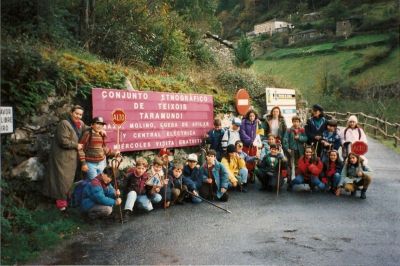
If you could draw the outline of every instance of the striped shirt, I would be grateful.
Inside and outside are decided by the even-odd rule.
[[[113,152],[106,145],[104,141],[104,137],[102,137],[99,133],[92,130],[84,131],[82,138],[78,143],[83,144],[83,149],[79,151],[79,158],[82,163],[89,162],[99,162],[105,159],[107,155],[113,155]]]

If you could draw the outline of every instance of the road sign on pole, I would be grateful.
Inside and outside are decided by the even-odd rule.
[[[366,154],[368,150],[368,146],[365,142],[361,141],[355,141],[351,146],[351,151],[358,155],[362,155]]]
[[[244,89],[239,89],[237,93],[236,94],[236,108],[239,114],[244,115],[246,114],[250,107],[250,97],[248,92]]]
[[[126,115],[123,109],[115,109],[112,113],[112,120],[115,126],[116,124],[117,128],[117,146],[119,150],[120,148],[120,130],[121,126],[126,120]]]

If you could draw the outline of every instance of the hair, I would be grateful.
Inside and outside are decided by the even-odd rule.
[[[207,151],[206,155],[211,155],[216,156],[217,154],[215,150],[211,149]]]
[[[292,118],[292,122],[297,121],[301,122],[301,120],[299,116],[295,116],[293,117]]]
[[[271,133],[270,132],[267,136],[267,140],[268,139],[271,137],[274,137],[272,138],[276,139],[275,135]]]
[[[147,160],[142,157],[140,157],[136,159],[136,167],[140,166],[144,166],[146,168],[148,167],[148,163]]]
[[[276,106],[272,108],[269,115],[269,118],[272,118],[273,116],[273,111],[276,109],[280,110],[279,111],[278,119],[279,117],[279,119],[283,118],[282,113],[280,107]]]
[[[163,166],[164,164],[161,158],[159,157],[155,157],[153,160],[153,164],[152,162],[153,166],[155,165],[158,165]]]
[[[235,143],[235,148],[238,144],[242,144],[243,147],[243,142],[241,140],[237,140]]]
[[[251,113],[255,114],[255,119],[257,120],[258,119],[258,115],[256,111],[254,109],[250,109],[245,115],[245,119],[249,120],[249,117]]]
[[[215,118],[213,124],[215,126],[221,126],[222,122],[221,124],[221,119],[219,118]]]
[[[74,105],[73,107],[72,105],[71,112],[71,113],[78,109],[82,110],[83,111],[84,111],[83,107],[79,105]]]
[[[342,161],[337,150],[329,150],[328,153],[328,162],[330,162],[330,154],[332,153],[336,153],[337,157],[336,161],[334,162],[338,163],[342,163]]]
[[[304,149],[304,151],[307,149],[311,149],[312,152],[314,152],[314,150],[312,146],[310,145],[306,145]]]
[[[182,163],[175,163],[173,167],[173,171],[175,169],[181,169],[182,170],[184,166],[183,165]]]
[[[112,167],[109,167],[109,166],[105,168],[104,167],[103,174],[106,174],[108,177],[113,178],[113,171]]]

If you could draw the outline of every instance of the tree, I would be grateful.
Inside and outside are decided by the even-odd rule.
[[[234,49],[235,59],[235,65],[239,66],[240,67],[249,67],[253,64],[252,51],[251,42],[247,37],[243,36],[242,36],[238,43],[237,47]]]

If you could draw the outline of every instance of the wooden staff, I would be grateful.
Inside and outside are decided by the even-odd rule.
[[[122,162],[122,158],[121,160],[119,160],[115,158],[113,160],[112,158],[111,164],[113,172],[114,180],[114,186],[116,191],[118,190],[117,173],[117,171],[121,162]],[[121,203],[119,206],[120,220],[121,224],[123,223],[123,219]]]
[[[276,196],[280,195],[279,194],[280,184],[280,175],[281,165],[281,161],[282,160],[278,159],[278,169],[277,184],[277,192]]]
[[[166,177],[164,177],[164,184],[165,188],[164,195],[164,210],[168,209],[167,208],[166,204],[167,200],[167,195],[168,181],[165,185],[165,180],[168,179],[168,175],[169,161],[167,163],[166,173]]]

